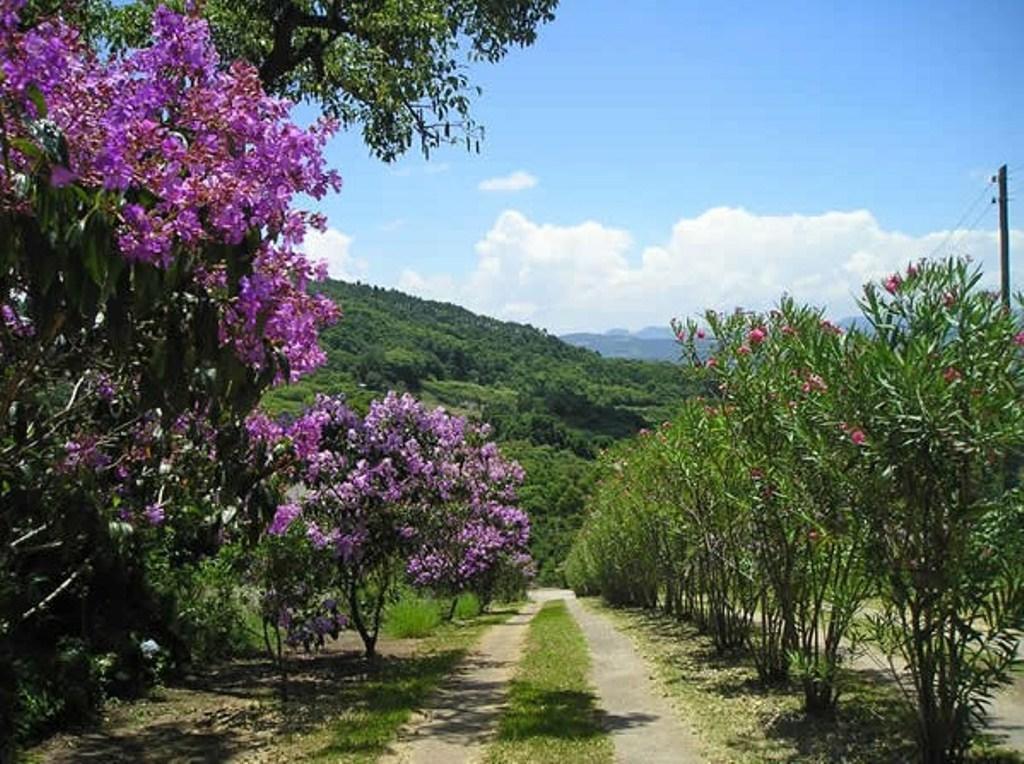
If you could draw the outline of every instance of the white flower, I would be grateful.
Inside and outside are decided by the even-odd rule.
[[[145,639],[140,645],[140,649],[144,656],[148,658],[159,652],[161,648],[155,640],[151,639]]]

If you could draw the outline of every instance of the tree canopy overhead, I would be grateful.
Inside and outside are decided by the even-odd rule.
[[[469,81],[466,64],[471,61],[497,62],[514,46],[528,47],[536,40],[538,27],[553,20],[558,0],[245,0],[207,0],[198,6],[210,25],[218,48],[227,59],[242,58],[254,63],[267,90],[297,101],[309,99],[347,126],[361,125],[364,138],[374,155],[391,162],[417,142],[425,154],[442,145],[464,142],[468,149],[477,148],[484,129],[471,117],[471,97],[482,92]],[[114,47],[141,44],[156,0],[135,0],[124,4],[106,0],[86,0],[80,9]],[[33,6],[52,6],[51,0],[37,0]]]

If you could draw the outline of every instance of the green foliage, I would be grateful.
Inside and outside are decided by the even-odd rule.
[[[185,561],[180,559],[174,540],[167,535],[159,549],[150,554],[146,567],[152,585],[167,607],[166,620],[170,629],[187,649],[190,661],[201,664],[234,656],[254,653],[262,648],[259,639],[259,606],[249,591],[240,584],[248,557],[241,545],[231,544],[221,547],[214,556]]]
[[[807,711],[832,710],[842,688],[842,654],[853,637],[866,636],[890,658],[907,699],[916,709],[920,756],[928,763],[963,759],[995,690],[1010,680],[1024,620],[1023,494],[1016,484],[1024,438],[1024,334],[1019,319],[978,287],[980,273],[961,260],[921,264],[885,280],[886,293],[868,284],[862,304],[869,331],[845,333],[786,298],[772,314],[706,315],[717,345],[713,361],[703,361],[695,342],[697,326],[681,327],[697,374],[716,395],[704,403],[691,400],[672,424],[610,450],[601,461],[601,479],[566,568],[570,583],[580,592],[601,592],[610,602],[657,607],[690,619],[712,636],[719,653],[743,645],[752,652],[762,682],[801,680]],[[851,630],[858,612],[868,628]]]
[[[22,660],[16,660],[14,664],[18,689],[16,723],[18,737],[23,740],[30,740],[62,724],[86,723],[95,719],[105,699],[114,660],[113,656],[91,654],[87,644],[79,639],[65,637],[60,640],[48,663]]]
[[[407,593],[385,609],[383,628],[385,633],[394,638],[421,638],[429,636],[440,625],[442,618],[441,603],[434,599]]]
[[[377,397],[391,389],[415,391],[426,404],[440,403],[455,411],[476,415],[492,424],[501,440],[521,439],[575,451],[589,458],[600,448],[670,417],[690,389],[677,366],[619,359],[605,359],[592,352],[567,345],[555,337],[533,327],[486,318],[450,304],[423,300],[392,290],[334,281],[323,284],[323,291],[343,308],[343,320],[321,333],[321,343],[328,355],[327,366],[299,383],[270,393],[265,400],[272,409],[293,411],[320,391],[343,392],[353,401]]]
[[[453,614],[454,619],[461,620],[467,620],[474,618],[480,614],[482,610],[479,598],[474,593],[463,593],[457,598]]]
[[[561,568],[576,533],[583,522],[585,501],[593,485],[596,470],[593,462],[548,445],[537,446],[521,441],[513,441],[502,447],[505,454],[519,462],[526,471],[527,478],[519,493],[519,504],[531,517],[531,551],[537,567],[537,582],[542,585],[562,585],[564,580]]]
[[[210,21],[218,49],[230,60],[242,58],[256,65],[266,89],[299,101],[310,100],[347,125],[361,124],[366,145],[381,158],[391,162],[417,141],[425,154],[441,145],[462,143],[478,152],[483,130],[470,115],[471,98],[481,92],[468,80],[467,60],[497,62],[512,48],[532,45],[540,26],[553,20],[557,0],[397,0],[384,3],[359,0],[302,1],[239,3],[226,0],[209,0],[201,5],[203,15]],[[123,3],[110,0],[92,0],[80,14],[90,17],[114,47],[138,44],[146,32],[154,0]],[[33,0],[36,7],[53,5],[52,0]],[[166,4],[183,8],[183,0]]]

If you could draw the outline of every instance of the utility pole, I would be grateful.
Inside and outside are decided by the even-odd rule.
[[[1009,251],[1009,232],[1007,202],[1007,167],[1004,163],[998,170],[997,176],[998,190],[998,201],[1000,236],[1001,297],[1005,308],[1010,309],[1010,274]]]

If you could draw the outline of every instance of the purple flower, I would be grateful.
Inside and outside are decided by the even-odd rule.
[[[147,505],[143,513],[144,517],[150,525],[156,527],[162,525],[165,519],[165,512],[163,506],[159,503],[152,503]]]
[[[101,373],[97,375],[95,386],[96,392],[100,399],[106,402],[112,401],[115,396],[116,392],[115,388],[111,379],[106,373]]]
[[[68,168],[61,165],[52,165],[51,170],[50,181],[52,186],[59,188],[66,186],[76,181],[78,176]]]
[[[268,534],[274,536],[281,536],[285,534],[290,526],[301,513],[301,508],[296,504],[283,504],[278,506],[273,519],[267,530]]]
[[[340,187],[340,176],[327,168],[322,152],[337,123],[324,119],[303,130],[290,121],[288,102],[264,94],[256,69],[242,61],[223,67],[212,42],[207,22],[196,16],[178,14],[161,5],[155,9],[150,46],[118,56],[98,58],[90,53],[77,31],[57,18],[19,30],[20,0],[0,0],[0,99],[33,118],[37,108],[30,95],[36,88],[46,101],[47,117],[67,140],[69,163],[50,167],[50,182],[57,188],[72,183],[114,191],[145,190],[148,202],[122,204],[116,244],[126,260],[169,267],[179,252],[194,251],[197,245],[237,244],[254,232],[262,239],[251,271],[230,303],[225,300],[220,327],[220,340],[254,368],[263,368],[277,352],[286,358],[293,379],[321,365],[326,358],[316,342],[319,328],[337,319],[340,311],[326,297],[312,293],[309,286],[325,275],[322,268],[309,262],[299,249],[307,227],[323,227],[323,218],[291,209],[299,195],[319,199]],[[30,170],[34,159],[12,147],[10,159],[16,171]],[[27,125],[13,118],[6,127],[15,138],[33,141]],[[197,281],[219,296],[224,284],[204,281],[200,272]],[[0,203],[7,204],[6,191],[0,186]]]

